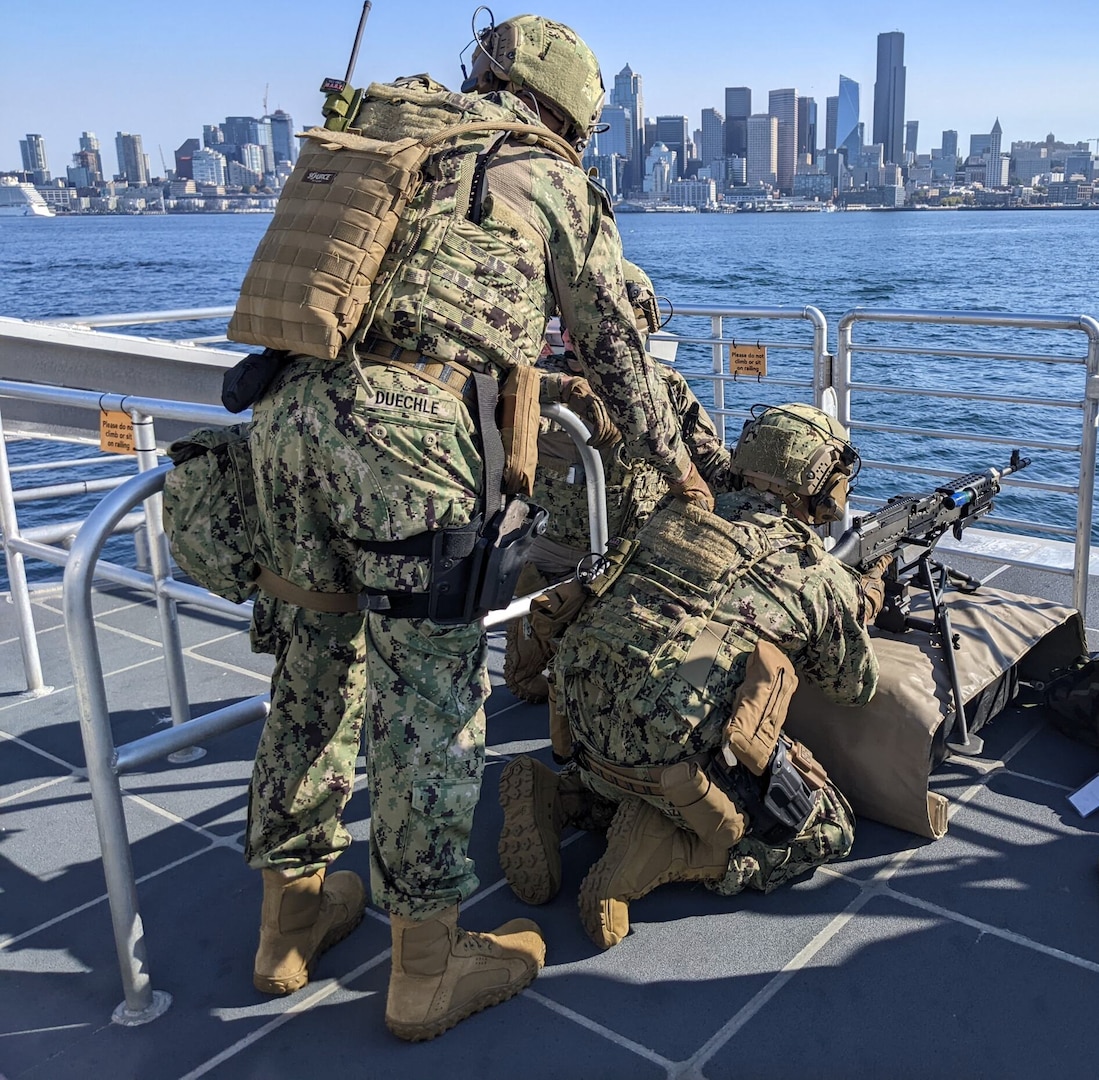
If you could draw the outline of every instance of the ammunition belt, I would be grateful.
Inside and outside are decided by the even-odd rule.
[[[441,362],[378,337],[368,335],[363,342],[355,347],[355,354],[360,362],[372,362],[406,369],[414,372],[466,402],[472,397],[474,387],[472,370],[454,362]]]

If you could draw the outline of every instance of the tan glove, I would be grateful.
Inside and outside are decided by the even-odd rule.
[[[562,387],[562,404],[583,420],[592,433],[587,444],[596,449],[601,449],[612,445],[621,439],[621,435],[608,413],[602,400],[595,394],[587,380],[581,377],[569,377]]]
[[[678,497],[712,512],[714,508],[714,499],[710,489],[698,471],[696,465],[692,462],[683,476],[676,481],[670,482],[669,490]]]
[[[886,555],[878,559],[867,573],[862,576],[859,586],[860,595],[862,600],[862,621],[866,624],[872,623],[882,608],[885,600],[884,576],[894,559],[893,555]]]

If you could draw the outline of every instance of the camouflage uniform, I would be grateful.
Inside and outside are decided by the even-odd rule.
[[[564,636],[555,664],[559,698],[565,701],[569,723],[581,748],[614,765],[636,767],[667,765],[718,747],[748,657],[761,637],[785,651],[799,675],[817,684],[832,700],[853,706],[867,702],[877,686],[877,665],[861,615],[857,578],[827,554],[815,533],[783,509],[775,497],[748,490],[717,495],[715,514],[674,503],[657,513],[637,536],[639,546],[608,593],[590,602]],[[816,864],[848,853],[853,839],[853,822],[844,798],[829,784],[806,828],[788,847],[771,848],[748,835],[731,850],[728,874],[709,886],[728,896],[747,886],[766,891]],[[624,792],[584,770],[584,782],[598,795],[620,802]],[[691,651],[709,625],[720,641],[714,648]],[[644,797],[682,825],[671,805],[656,796]]]
[[[247,856],[252,866],[304,873],[331,861],[349,842],[339,818],[352,787],[360,729],[365,720],[371,807],[371,885],[374,902],[393,914],[424,918],[472,894],[478,882],[466,850],[483,767],[486,648],[481,625],[440,626],[429,620],[318,614],[261,593],[254,612],[253,647],[275,652],[271,715],[264,729],[250,792]],[[494,137],[478,133],[428,159],[425,183],[407,211],[382,268],[379,306],[370,332],[423,356],[493,373],[537,360],[546,319],[557,309],[586,359],[585,373],[599,392],[634,455],[650,457],[669,478],[684,475],[690,460],[677,432],[664,383],[645,353],[624,290],[619,236],[602,196],[580,169],[538,146],[503,144],[488,160],[481,221],[468,220],[460,181],[473,153],[487,147]],[[300,357],[289,364],[254,410],[253,460],[262,523],[257,561],[299,588],[353,594],[363,587],[424,593],[429,585],[425,559],[363,550],[362,543],[386,543],[469,522],[481,507],[482,466],[478,434],[464,399],[415,372],[381,363],[322,362]],[[486,97],[528,124],[538,120],[518,98],[503,91]],[[428,93],[450,93],[421,78]]]

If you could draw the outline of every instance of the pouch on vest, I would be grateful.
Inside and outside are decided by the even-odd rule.
[[[770,762],[789,708],[789,703],[798,681],[792,665],[785,653],[766,640],[760,639],[747,661],[744,680],[737,689],[729,722],[726,729],[726,739],[735,757],[756,776],[761,776]]]
[[[501,387],[500,396],[500,430],[504,445],[505,461],[502,490],[509,495],[523,494],[529,497],[533,494],[538,452],[540,417],[539,395],[540,371],[531,365],[517,365],[510,369]]]
[[[176,466],[166,474],[163,492],[163,519],[172,554],[181,569],[202,587],[236,603],[246,601],[257,590],[254,579],[258,571],[254,556],[254,543],[259,523],[249,441],[250,425],[236,425],[228,428],[198,429],[168,447],[168,455]]]

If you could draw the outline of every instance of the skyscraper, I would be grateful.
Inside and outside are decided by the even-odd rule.
[[[85,131],[80,134],[79,145],[80,151],[89,154],[88,167],[92,172],[93,183],[101,183],[103,178],[102,156],[100,150],[100,143],[94,132]]]
[[[150,176],[148,158],[143,151],[141,136],[118,131],[116,135],[116,150],[120,176],[133,186],[143,186],[148,184]]]
[[[919,120],[910,120],[905,122],[905,144],[904,148],[906,155],[911,154],[914,158],[917,154],[918,132]]]
[[[958,131],[949,129],[942,132],[942,142],[941,149],[943,157],[957,157],[958,145]]]
[[[754,114],[748,118],[747,125],[748,144],[747,151],[747,182],[749,186],[775,185],[777,181],[779,129],[779,121],[776,116],[769,114]]]
[[[175,169],[176,179],[194,179],[193,162],[195,153],[200,149],[199,139],[189,138],[174,151]]]
[[[713,108],[703,109],[701,116],[701,134],[699,150],[699,156],[703,166],[711,164],[714,160],[724,158],[725,154],[724,133],[724,118],[721,112]]]
[[[839,79],[839,91],[837,99],[837,113],[835,139],[835,150],[847,152],[849,160],[859,153],[862,141],[859,126],[859,83],[840,74]]]
[[[836,149],[837,132],[838,96],[827,96],[826,101],[826,115],[825,148],[826,153],[833,153]]]
[[[27,134],[24,140],[20,140],[20,147],[24,170],[32,175],[32,182],[36,184],[46,184],[50,179],[49,171],[44,140],[40,134]]]
[[[799,97],[797,101],[798,117],[797,140],[797,159],[799,164],[813,162],[816,156],[817,148],[817,104],[812,97]]]
[[[768,113],[778,119],[777,184],[781,191],[788,194],[792,192],[798,139],[798,129],[797,92],[795,88],[784,88],[770,91]]]
[[[903,150],[905,96],[904,36],[901,32],[879,33],[877,40],[877,69],[874,96],[873,142],[882,144],[886,163],[902,164]]]
[[[998,188],[1004,185],[1006,181],[1003,170],[1001,146],[1002,142],[1002,129],[997,116],[989,136],[989,146],[987,154],[988,163],[987,164],[985,186],[989,188]]]
[[[644,110],[642,88],[642,76],[633,73],[628,63],[615,77],[610,103],[624,107],[628,110],[631,122],[630,157],[630,165],[625,182],[626,190],[642,190],[645,173],[645,143]]]
[[[735,156],[746,159],[748,142],[747,135],[747,122],[751,112],[751,90],[747,87],[731,87],[725,89],[725,156]]]
[[[294,124],[291,116],[280,108],[266,118],[270,124],[274,162],[288,161],[292,164],[297,160],[298,148],[298,140],[294,138]]]
[[[685,178],[688,157],[689,129],[688,117],[680,115],[656,116],[656,127],[654,141],[665,144],[666,148],[676,154],[676,171],[672,179]]]

